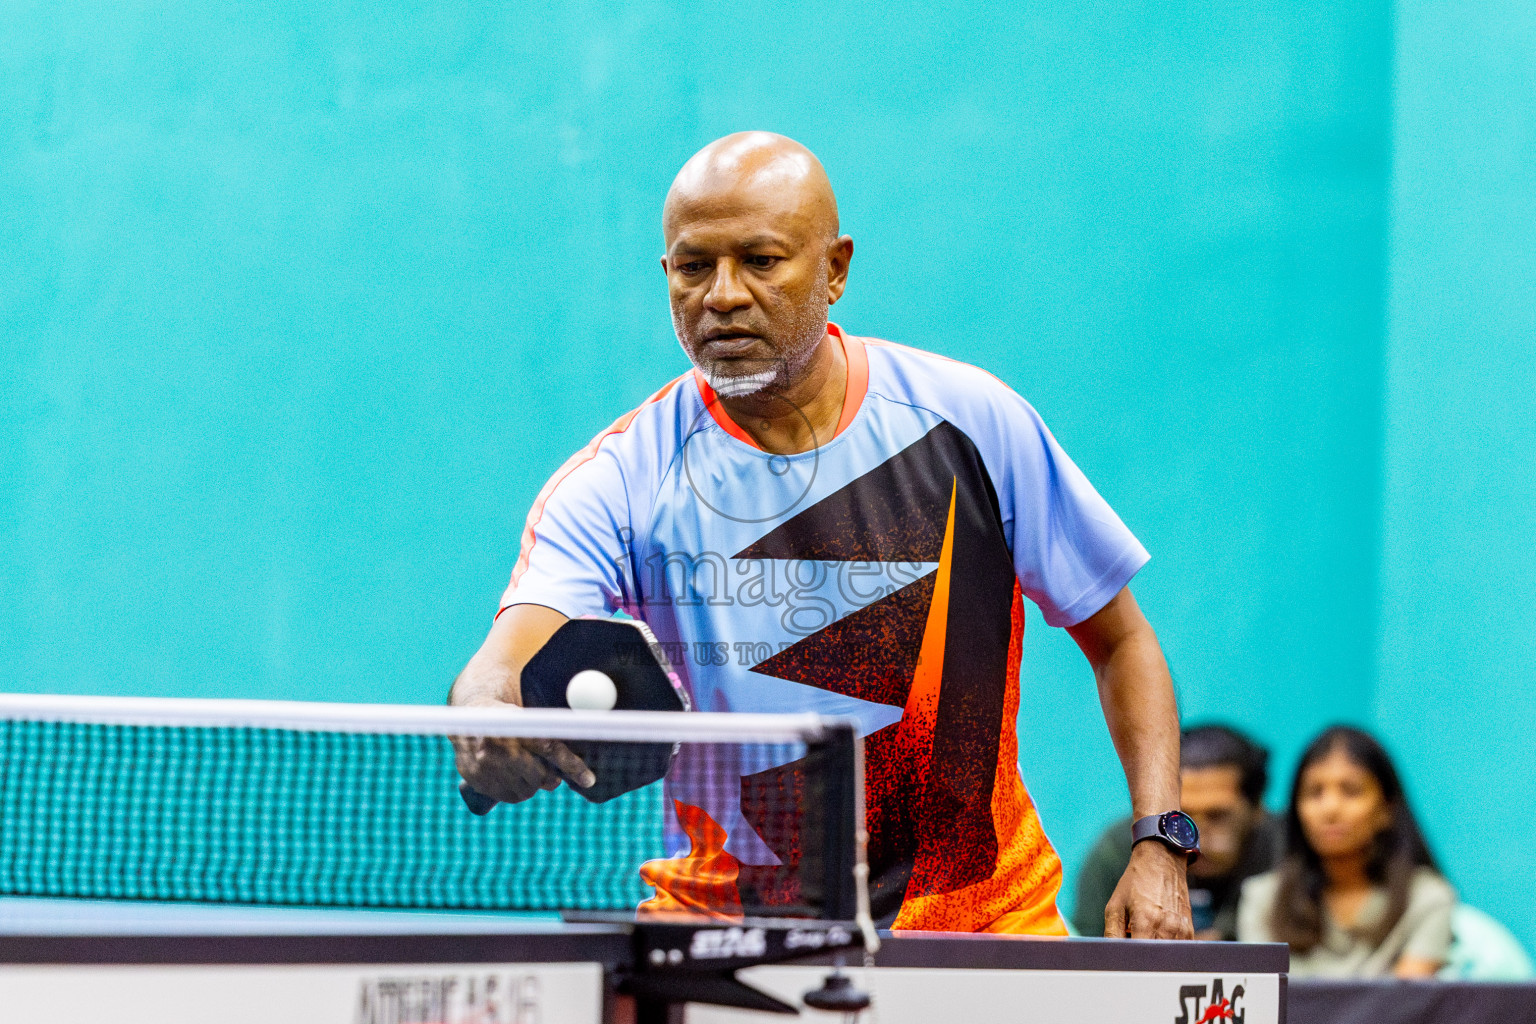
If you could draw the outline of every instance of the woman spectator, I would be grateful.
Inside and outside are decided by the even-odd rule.
[[[1286,853],[1276,870],[1251,878],[1244,884],[1239,909],[1239,940],[1286,942],[1292,947],[1291,975],[1306,976],[1415,978],[1432,976],[1447,959],[1456,894],[1439,872],[1409,808],[1396,771],[1381,744],[1359,729],[1337,726],[1324,731],[1304,752],[1294,778],[1286,825]]]

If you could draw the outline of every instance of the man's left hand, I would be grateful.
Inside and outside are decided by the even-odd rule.
[[[1106,907],[1104,937],[1148,939],[1191,939],[1193,931],[1187,884],[1185,856],[1156,841],[1143,841],[1134,846],[1129,864]]]

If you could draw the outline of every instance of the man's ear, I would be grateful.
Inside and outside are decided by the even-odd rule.
[[[664,254],[660,259],[660,264],[663,271],[665,275],[668,271],[668,263],[667,258]]]
[[[845,291],[849,270],[854,249],[854,242],[850,236],[842,235],[829,244],[827,254],[829,268],[828,277],[828,305],[836,303]]]

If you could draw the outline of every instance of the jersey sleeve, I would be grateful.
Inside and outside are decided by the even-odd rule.
[[[618,459],[600,446],[577,454],[545,485],[528,516],[518,561],[499,607],[529,603],[549,607],[569,617],[610,614],[627,605],[633,592],[630,553],[632,534],[624,476]]]
[[[1052,626],[1073,626],[1097,612],[1130,580],[1151,557],[1060,446],[1031,405],[1012,391],[1001,387],[993,424],[992,452],[984,452],[998,486],[1000,510],[1022,592],[1041,608],[1045,621]]]

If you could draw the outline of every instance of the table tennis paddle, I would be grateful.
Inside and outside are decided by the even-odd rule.
[[[568,708],[567,689],[573,677],[586,669],[599,671],[612,679],[616,691],[615,710],[691,711],[691,703],[650,629],[639,621],[622,619],[576,618],[564,622],[524,667],[520,680],[524,707]],[[597,804],[657,781],[665,775],[677,750],[675,743],[641,743],[569,740],[564,744],[586,764],[597,778],[592,787],[569,786],[586,799]],[[469,811],[482,816],[495,807],[498,802],[461,781],[459,791]]]

